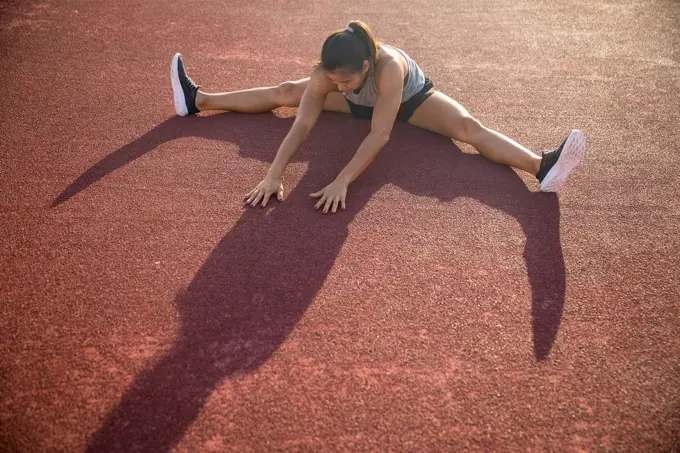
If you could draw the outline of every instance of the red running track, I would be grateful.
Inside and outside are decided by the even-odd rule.
[[[680,5],[674,1],[460,2],[217,2],[93,2],[6,2],[0,5],[0,54],[2,58],[0,253],[0,450],[9,452],[436,451],[571,451],[669,452],[680,450],[679,228],[678,140],[680,77]],[[307,76],[326,35],[354,18],[366,21],[380,38],[409,52],[441,90],[459,101],[482,122],[538,152],[556,146],[573,127],[585,132],[590,149],[560,196],[538,193],[535,178],[484,160],[470,147],[400,123],[378,158],[350,187],[347,211],[331,216],[316,212],[308,195],[330,182],[356,151],[370,124],[342,114],[325,113],[285,175],[286,201],[264,209],[243,209],[240,199],[261,179],[293,120],[294,108],[259,115],[203,113],[191,118],[175,117],[168,76],[171,54],[182,51],[192,78],[213,92],[270,85]]]

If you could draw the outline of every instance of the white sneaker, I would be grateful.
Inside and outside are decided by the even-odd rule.
[[[177,53],[173,57],[171,64],[171,82],[173,90],[174,100],[174,105],[177,115],[184,116],[200,112],[196,106],[195,101],[197,92],[200,87],[195,84],[185,71],[181,54]]]

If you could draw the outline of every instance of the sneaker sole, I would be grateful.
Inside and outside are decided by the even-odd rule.
[[[540,184],[540,191],[545,192],[557,192],[561,190],[568,176],[573,169],[581,163],[584,157],[586,149],[586,142],[585,137],[579,130],[572,130],[563,147],[559,158]]]
[[[188,110],[186,106],[186,101],[182,87],[179,79],[178,70],[178,62],[181,55],[180,53],[176,53],[173,57],[171,64],[171,82],[173,90],[174,100],[174,105],[176,113],[180,116],[185,116],[188,114]]]

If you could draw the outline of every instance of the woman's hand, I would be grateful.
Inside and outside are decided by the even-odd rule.
[[[328,211],[332,204],[332,213],[336,212],[339,203],[344,211],[346,207],[345,202],[348,184],[340,181],[336,180],[320,191],[309,195],[312,197],[320,199],[315,206],[315,209],[318,209],[325,204],[323,212],[325,215]]]
[[[262,207],[265,207],[271,195],[276,194],[279,201],[283,201],[283,186],[280,177],[270,177],[268,174],[256,187],[245,196],[245,204],[249,204],[254,207],[262,200]]]

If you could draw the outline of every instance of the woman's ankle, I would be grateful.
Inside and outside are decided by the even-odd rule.
[[[208,101],[208,96],[199,89],[196,93],[195,102],[196,107],[200,110],[206,110],[207,105]]]
[[[532,175],[536,175],[538,174],[540,170],[540,166],[542,161],[542,157],[537,155],[532,159],[532,166],[529,170],[529,171]]]

